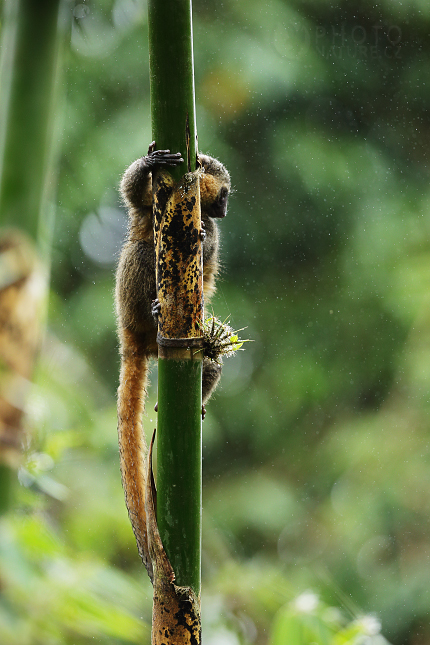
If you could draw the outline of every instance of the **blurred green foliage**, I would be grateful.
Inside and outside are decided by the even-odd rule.
[[[420,0],[371,2],[254,0],[194,1],[194,37],[199,148],[221,159],[230,170],[234,186],[227,219],[222,222],[223,267],[213,311],[255,341],[225,363],[224,377],[204,423],[203,627],[206,644],[386,643],[379,631],[394,645],[422,645],[430,640],[430,527],[429,523],[430,253],[429,124],[430,6]],[[122,172],[133,159],[144,154],[151,139],[146,13],[144,0],[91,0],[67,5],[72,17],[71,44],[65,60],[64,88],[66,93],[53,262],[49,330],[28,408],[29,444],[15,511],[0,527],[1,584],[0,625],[1,643],[148,643],[152,592],[139,562],[121,491],[116,440],[115,397],[119,367],[112,296],[115,264],[127,220],[116,189]],[[156,387],[152,387],[144,425],[150,434],[155,422]]]

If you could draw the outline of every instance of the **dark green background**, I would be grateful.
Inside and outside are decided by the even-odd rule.
[[[419,1],[354,2],[229,0],[222,3],[194,1],[194,43],[199,149],[219,158],[229,168],[234,188],[227,218],[221,222],[223,266],[213,308],[252,341],[237,357],[226,360],[224,376],[204,422],[203,619],[208,643],[266,643],[275,611],[309,589],[321,598],[319,608],[339,607],[348,622],[363,614],[376,614],[385,637],[395,645],[420,645],[429,642],[430,525],[429,410],[430,362],[430,83],[430,5]],[[122,498],[116,442],[115,397],[118,363],[113,296],[114,267],[125,228],[125,214],[116,191],[122,172],[133,159],[144,154],[151,139],[146,8],[143,1],[98,1],[68,5],[74,14],[71,44],[65,55],[63,127],[48,334],[29,415],[36,436],[29,452],[13,532],[37,570],[33,581],[54,598],[46,615],[36,608],[27,583],[22,582],[20,623],[32,636],[10,643],[139,643],[150,615],[151,591],[138,558]],[[156,394],[153,386],[143,425],[152,432]],[[313,635],[297,640],[291,634],[272,643],[324,643]],[[51,564],[39,571],[41,556]],[[58,566],[69,573],[56,578]],[[110,602],[120,614],[114,621]]]

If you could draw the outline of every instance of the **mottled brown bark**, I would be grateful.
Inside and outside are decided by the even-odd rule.
[[[166,171],[159,171],[156,176],[153,200],[154,224],[154,241],[156,249],[157,295],[160,304],[159,335],[163,338],[176,339],[202,336],[203,310],[202,298],[203,286],[202,232],[200,217],[200,208],[199,171],[187,173],[172,189],[172,179]]]

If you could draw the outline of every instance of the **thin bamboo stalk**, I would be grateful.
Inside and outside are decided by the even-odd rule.
[[[189,350],[186,358],[183,353],[165,347],[159,361],[157,455],[157,519],[162,541],[176,576],[176,584],[191,587],[198,597],[200,593],[201,527],[201,354]],[[181,152],[184,162],[171,173],[175,179],[196,167],[196,140],[191,10],[191,0],[149,0],[149,23],[151,102],[153,137],[159,149],[169,149],[173,152]],[[196,336],[194,328],[184,335]]]

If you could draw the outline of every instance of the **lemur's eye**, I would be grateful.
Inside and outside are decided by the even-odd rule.
[[[220,191],[218,198],[220,201],[224,201],[227,198],[228,194],[228,190],[226,187],[222,187],[222,188]]]

